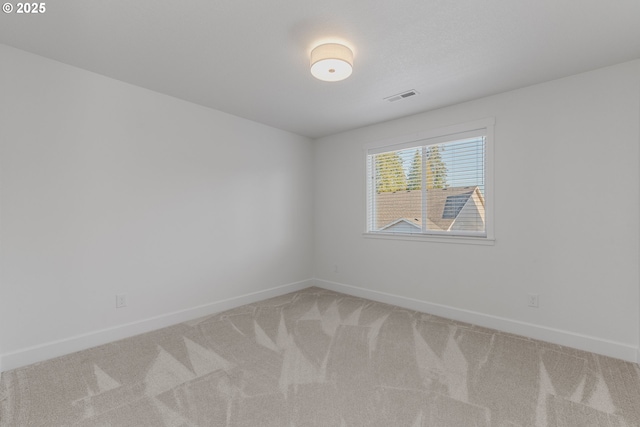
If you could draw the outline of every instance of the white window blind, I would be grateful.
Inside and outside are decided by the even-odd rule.
[[[485,185],[487,148],[487,129],[483,128],[423,139],[403,142],[392,145],[370,148],[367,152],[367,233],[385,234],[487,237],[487,190]]]

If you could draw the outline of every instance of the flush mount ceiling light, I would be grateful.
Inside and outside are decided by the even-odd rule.
[[[350,76],[352,72],[353,62],[353,52],[347,47],[343,45],[334,43],[329,43],[320,45],[313,49],[311,53],[311,74],[316,78],[323,81],[333,82],[343,80]]]

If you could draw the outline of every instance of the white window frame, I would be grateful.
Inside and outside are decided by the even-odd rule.
[[[411,134],[373,142],[364,145],[365,177],[365,228],[363,236],[368,238],[451,243],[493,245],[495,241],[494,230],[494,153],[494,132],[495,118],[486,118],[480,120],[444,127],[426,130]],[[432,145],[462,139],[469,135],[477,135],[480,131],[485,137],[485,166],[484,186],[485,208],[485,236],[458,235],[450,232],[425,234],[421,233],[389,233],[368,231],[371,223],[371,213],[369,209],[371,185],[371,172],[368,162],[368,156],[374,154],[405,149],[423,145]]]

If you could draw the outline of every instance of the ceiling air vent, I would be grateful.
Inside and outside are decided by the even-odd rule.
[[[393,102],[397,101],[417,95],[418,93],[420,93],[415,90],[410,90],[399,94],[384,98],[384,100],[386,100],[389,102]]]

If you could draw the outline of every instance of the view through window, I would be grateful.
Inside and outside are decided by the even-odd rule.
[[[486,237],[485,174],[486,134],[477,131],[445,140],[438,138],[434,144],[432,139],[414,141],[414,145],[403,143],[400,149],[390,150],[393,146],[369,150],[367,157],[368,169],[368,187],[367,208],[369,233],[393,234],[423,234]]]

